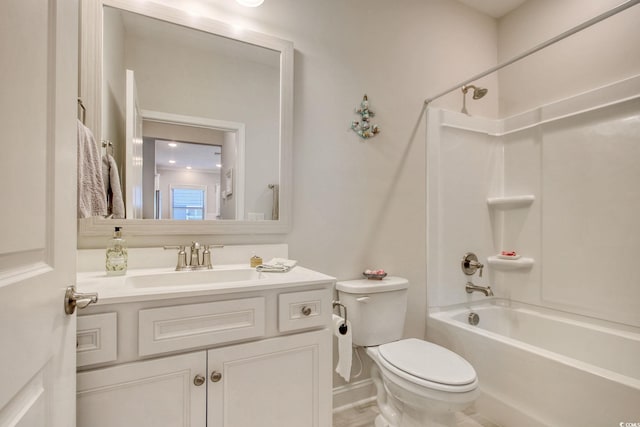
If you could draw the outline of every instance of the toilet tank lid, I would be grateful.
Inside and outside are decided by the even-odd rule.
[[[406,289],[408,288],[408,280],[400,277],[388,276],[381,280],[357,279],[359,280],[339,281],[336,284],[336,289],[346,293],[361,294],[370,293],[385,292]]]

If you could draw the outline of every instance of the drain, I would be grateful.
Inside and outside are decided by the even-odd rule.
[[[474,312],[470,312],[468,316],[468,323],[475,326],[476,324],[477,326],[480,320],[480,319],[478,314]]]

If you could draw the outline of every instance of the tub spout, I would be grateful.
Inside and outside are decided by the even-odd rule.
[[[469,282],[467,282],[465,288],[466,292],[469,294],[473,293],[475,291],[483,293],[486,296],[494,296],[493,292],[490,286],[485,287],[481,286],[474,285],[473,283]]]

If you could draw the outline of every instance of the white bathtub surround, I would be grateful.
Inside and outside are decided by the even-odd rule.
[[[640,368],[637,362],[640,351],[640,328],[595,319],[501,299],[431,312],[428,324],[428,332],[430,339],[454,350],[471,362],[478,373],[483,392],[480,402],[484,413],[502,425],[582,425],[616,425],[622,420],[637,418],[640,398]],[[480,319],[477,326],[469,325],[467,318],[470,312],[478,314]]]
[[[483,393],[478,403],[486,416],[503,425],[616,425],[627,418],[637,418],[637,403],[640,399],[640,374],[637,363],[640,352],[640,291],[632,267],[640,235],[637,218],[640,146],[640,76],[635,76],[501,120],[491,120],[429,108],[427,148],[428,224],[427,289],[430,316],[427,322],[427,338],[466,357],[477,371]],[[471,327],[465,319],[450,318],[446,307],[484,306],[488,299],[477,292],[469,297],[464,291],[466,278],[458,267],[463,253],[474,251],[485,266],[484,278],[472,277],[475,285],[491,285],[496,297],[508,302],[513,310],[492,306],[480,314],[480,327]],[[503,250],[515,251],[521,256],[518,260],[497,258]]]
[[[637,184],[640,180],[638,135],[640,131],[640,76],[636,76],[501,120],[491,120],[430,108],[428,112],[427,162],[428,184],[428,299],[430,308],[484,299],[479,293],[468,297],[464,291],[465,277],[456,267],[464,253],[472,251],[487,265],[483,279],[473,278],[475,285],[490,285],[497,296],[632,325],[640,326],[637,303],[640,299],[640,287],[628,285],[634,281],[627,266],[635,264],[635,247],[640,238],[637,217]],[[502,260],[494,257],[503,250],[514,250],[523,257],[517,260]]]

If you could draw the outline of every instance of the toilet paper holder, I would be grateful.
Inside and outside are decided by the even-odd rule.
[[[340,315],[342,314],[343,309],[344,313],[343,320],[344,318],[344,320],[343,324],[339,327],[339,330],[340,334],[344,335],[346,334],[348,330],[347,323],[347,310],[346,306],[338,301],[333,301],[332,304],[333,309],[337,306],[342,309],[340,311]]]

